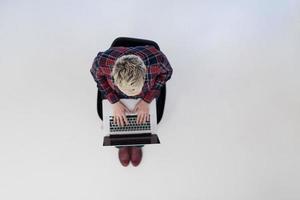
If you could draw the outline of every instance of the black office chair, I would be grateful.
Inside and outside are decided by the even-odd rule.
[[[157,43],[153,41],[149,40],[141,39],[137,38],[119,37],[115,39],[112,44],[111,47],[119,47],[117,46],[130,47],[138,46],[153,45],[156,49],[160,50],[160,49]],[[157,124],[160,122],[163,115],[164,108],[166,95],[166,83],[161,89],[160,95],[158,98],[156,102],[157,120]],[[98,89],[97,102],[97,111],[99,116],[103,121],[102,102],[102,97],[100,92]]]

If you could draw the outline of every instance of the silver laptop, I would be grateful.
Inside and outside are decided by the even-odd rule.
[[[157,125],[156,102],[156,98],[150,103],[149,112],[150,116],[150,120],[145,123],[141,124],[136,124],[137,114],[135,113],[125,113],[128,121],[128,126],[124,122],[124,126],[119,126],[113,122],[113,108],[111,103],[107,99],[103,99],[103,128],[105,132],[106,136],[104,137],[103,146],[116,146],[114,145],[123,146],[130,146],[150,144],[155,144],[160,143],[156,132],[157,130]],[[140,99],[122,99],[120,100],[130,111],[134,110],[135,106]]]

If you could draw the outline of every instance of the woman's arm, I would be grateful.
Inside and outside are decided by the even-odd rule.
[[[162,86],[171,78],[173,71],[173,70],[166,56],[161,52],[161,54],[157,57],[159,66],[160,66],[160,70],[159,75],[157,75],[155,79],[155,83],[153,87],[152,87],[150,91],[148,91],[142,99],[146,102],[149,103],[155,98],[159,97]]]
[[[110,86],[107,80],[107,79],[106,75],[102,72],[101,68],[99,65],[99,61],[101,57],[101,53],[98,53],[97,57],[94,60],[91,68],[90,71],[93,77],[97,84],[97,86],[102,96],[103,97],[107,98],[109,102],[113,104],[119,101],[119,98],[116,93]]]

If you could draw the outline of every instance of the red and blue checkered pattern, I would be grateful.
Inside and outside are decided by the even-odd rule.
[[[102,97],[108,99],[111,104],[118,102],[120,98],[141,98],[148,103],[151,103],[152,100],[160,95],[160,90],[163,85],[171,78],[173,71],[167,58],[161,51],[157,50],[154,46],[150,45],[145,46],[127,47],[113,47],[103,52],[99,52],[95,58],[92,65],[90,71],[93,77],[97,84],[98,89],[101,93]],[[145,64],[147,69],[146,71],[145,82],[141,93],[135,96],[128,96],[121,91],[119,89],[114,83],[111,75],[113,64],[115,63],[116,59],[124,55],[129,55],[127,54],[131,54],[139,56],[143,60]]]

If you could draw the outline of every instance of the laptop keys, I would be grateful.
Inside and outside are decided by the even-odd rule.
[[[127,132],[142,131],[149,130],[151,129],[150,125],[150,121],[148,120],[143,124],[138,124],[136,123],[137,115],[130,115],[126,116],[128,121],[128,125],[124,124],[124,127],[116,125],[118,124],[113,123],[113,116],[110,116],[110,131],[113,132]]]

